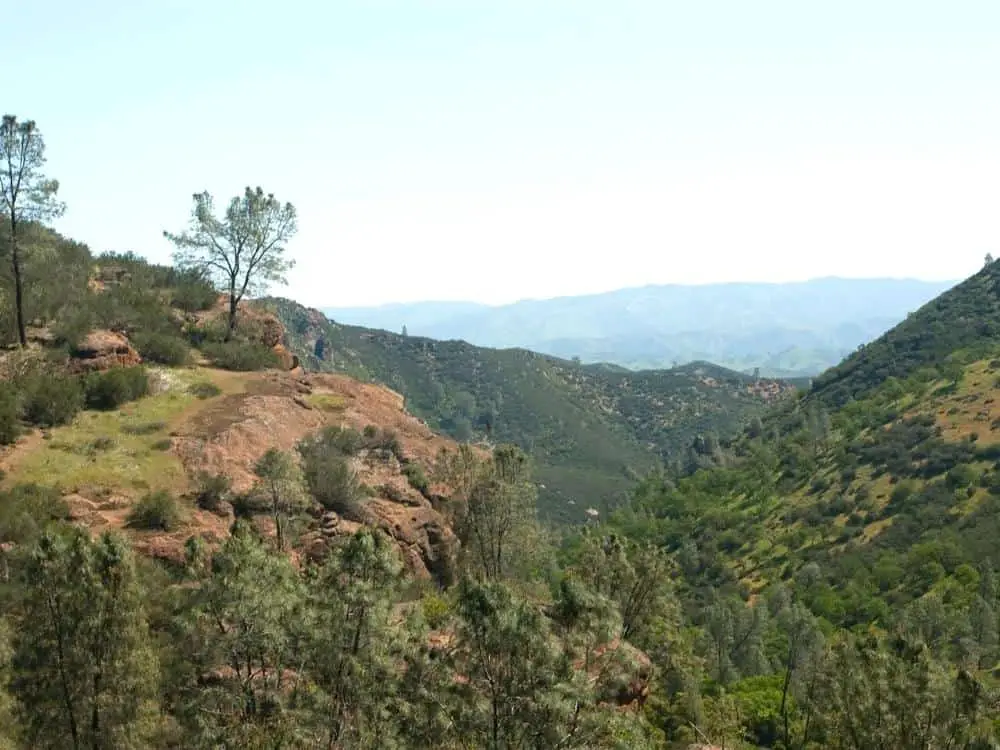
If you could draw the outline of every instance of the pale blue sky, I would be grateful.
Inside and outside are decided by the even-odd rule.
[[[800,279],[824,275],[959,278],[975,270],[988,250],[1000,256],[1000,2],[817,2],[622,0],[332,0],[328,2],[235,0],[54,0],[18,4],[4,33],[5,76],[0,109],[37,120],[48,141],[49,173],[60,180],[69,209],[58,228],[99,250],[132,250],[162,261],[170,256],[160,231],[185,226],[192,192],[209,189],[221,203],[251,183],[299,206],[301,230],[289,249],[299,261],[286,294],[309,304],[345,306],[422,299],[469,299],[490,302],[596,291],[646,283]]]

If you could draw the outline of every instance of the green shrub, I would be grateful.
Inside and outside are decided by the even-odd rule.
[[[216,302],[218,295],[214,285],[202,269],[185,269],[176,272],[171,300],[172,305],[188,312],[195,312],[210,309]]]
[[[366,442],[358,431],[348,426],[330,426],[302,440],[299,446],[300,453],[305,457],[307,453],[314,455],[328,453],[332,455],[353,456],[366,446]]]
[[[164,490],[160,490],[148,494],[139,500],[128,515],[128,527],[139,529],[169,531],[174,530],[182,523],[183,515],[179,504],[172,494]]]
[[[435,593],[431,593],[424,596],[421,601],[421,607],[424,618],[428,626],[432,629],[439,629],[447,623],[451,613],[451,606],[449,602],[443,595]]]
[[[251,492],[233,495],[230,501],[234,514],[236,518],[250,518],[258,514],[269,511],[268,503],[259,495]]]
[[[407,463],[402,468],[402,472],[412,487],[425,496],[429,490],[429,482],[423,469],[420,465],[412,463]]]
[[[121,431],[126,434],[140,436],[153,434],[166,428],[167,423],[163,421],[152,421],[148,422],[139,422],[121,425]]]
[[[272,368],[277,368],[280,364],[280,359],[274,350],[262,344],[248,343],[232,341],[233,342],[210,342],[202,344],[201,349],[207,358],[216,366],[220,368],[235,371],[255,371]]]
[[[303,473],[311,494],[325,509],[348,515],[356,510],[363,495],[357,475],[346,456],[334,445],[323,439],[323,432],[320,436],[303,441],[298,448],[302,461]]]
[[[195,498],[196,504],[202,509],[214,512],[219,511],[224,502],[228,501],[231,495],[231,481],[228,476],[220,474],[216,475],[203,472],[197,478],[198,485]]]
[[[74,349],[79,346],[94,327],[96,320],[96,316],[92,308],[88,304],[71,306],[67,309],[60,312],[58,317],[52,327],[52,332],[56,343],[70,349]]]
[[[24,401],[24,417],[29,423],[44,427],[50,427],[70,423],[82,407],[84,399],[79,379],[52,373],[42,373],[32,377],[25,382]]]
[[[163,451],[167,451],[171,449],[172,445],[172,440],[169,438],[165,438],[160,440],[155,441],[151,446],[152,450]]]
[[[326,444],[346,455],[352,456],[357,454],[365,444],[361,434],[356,430],[347,426],[339,426],[326,429],[323,434],[323,439]]]
[[[114,368],[104,372],[91,373],[85,379],[84,386],[87,408],[105,410],[115,409],[123,404],[145,396],[150,391],[147,370],[141,366],[122,368]]]
[[[193,395],[202,400],[214,397],[219,395],[223,392],[220,387],[209,381],[199,381],[190,385],[187,390]]]
[[[69,518],[69,508],[57,490],[47,487],[31,484],[22,484],[0,493],[0,542],[29,543],[38,537],[45,526],[54,521],[65,520]]]
[[[974,467],[967,464],[961,464],[950,469],[946,476],[946,480],[951,487],[968,487],[977,481],[978,475]]]
[[[189,347],[184,340],[177,336],[163,333],[139,333],[132,337],[132,343],[145,361],[171,366],[180,366],[188,363],[190,355]]]
[[[6,445],[15,442],[20,433],[19,414],[19,399],[13,388],[6,385],[0,390],[0,445]]]
[[[371,437],[366,436],[364,443],[364,447],[380,451],[391,454],[401,461],[403,460],[403,455],[402,446],[395,431],[391,429],[377,429]]]

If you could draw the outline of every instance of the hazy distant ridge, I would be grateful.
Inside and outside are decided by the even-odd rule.
[[[374,307],[324,308],[324,313],[338,322],[390,330],[441,339],[459,339],[487,347],[523,347],[563,357],[579,356],[585,362],[607,361],[633,368],[661,367],[696,360],[706,360],[738,369],[760,368],[764,375],[813,375],[831,366],[862,344],[877,337],[956,282],[877,278],[873,279],[823,278],[796,283],[738,283],[699,285],[653,285],[598,294],[523,301],[496,307],[469,302],[434,302],[400,303]]]

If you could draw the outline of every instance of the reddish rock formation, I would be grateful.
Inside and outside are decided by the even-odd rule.
[[[133,366],[141,363],[141,357],[124,335],[106,330],[91,331],[73,351],[69,364],[70,371],[76,373],[108,370],[117,367]]]
[[[340,375],[293,375],[275,373],[252,376],[244,392],[225,396],[197,412],[177,429],[171,446],[191,475],[201,471],[230,476],[236,493],[247,490],[254,482],[252,466],[269,447],[292,451],[301,439],[328,425],[342,424],[362,431],[368,424],[395,431],[406,460],[417,462],[428,471],[441,448],[454,448],[452,441],[439,436],[403,410],[402,396],[379,386],[364,384]],[[448,580],[458,544],[454,532],[426,498],[410,486],[396,457],[363,450],[353,461],[360,480],[375,491],[376,496],[364,501],[349,520],[327,512],[302,538],[303,553],[321,558],[330,540],[357,530],[364,525],[380,528],[395,540],[408,567],[418,577]]]

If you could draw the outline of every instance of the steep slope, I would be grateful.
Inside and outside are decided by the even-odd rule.
[[[884,621],[908,602],[934,594],[938,601],[967,602],[976,595],[983,567],[996,557],[996,541],[1000,532],[1000,269],[995,263],[916,312],[909,319],[820,378],[805,397],[770,416],[730,447],[732,466],[702,471],[674,482],[661,477],[643,484],[630,511],[619,514],[616,523],[636,536],[652,538],[675,549],[688,586],[696,596],[718,586],[758,592],[774,581],[795,579],[802,595],[816,613],[842,626]]]
[[[460,440],[477,438],[522,444],[537,460],[544,512],[556,518],[584,518],[587,507],[614,504],[635,478],[662,461],[677,459],[698,434],[711,432],[727,435],[792,389],[787,383],[753,378],[702,362],[671,370],[632,372],[605,366],[586,366],[520,349],[498,350],[476,347],[461,341],[441,341],[331,323],[322,314],[286,300],[273,299],[265,301],[285,324],[289,347],[308,370],[342,372],[383,383],[406,396],[407,409]]]
[[[953,282],[929,282],[901,279],[827,279],[781,284],[760,283],[650,286],[592,295],[520,302],[494,307],[464,303],[412,303],[370,308],[328,308],[323,311],[338,322],[397,331],[440,339],[461,339],[485,347],[521,347],[565,358],[579,357],[585,362],[608,361],[634,369],[670,367],[673,363],[706,360],[740,370],[759,368],[767,376],[815,375],[888,329],[924,303],[951,286]]]
[[[110,412],[83,411],[71,424],[25,435],[16,444],[0,449],[1,489],[33,483],[53,488],[63,495],[73,519],[97,533],[108,528],[125,528],[131,511],[142,496],[162,489],[181,499],[182,523],[176,528],[155,531],[129,530],[136,548],[151,555],[176,560],[182,558],[185,540],[193,534],[213,542],[226,538],[233,517],[228,502],[215,510],[202,509],[195,503],[200,473],[229,476],[236,496],[253,486],[253,464],[270,448],[292,451],[300,440],[332,424],[361,431],[370,426],[393,437],[394,455],[375,450],[360,451],[352,461],[367,498],[354,519],[315,515],[302,530],[305,548],[321,547],[325,536],[350,533],[362,523],[381,528],[397,541],[410,569],[419,575],[443,574],[455,540],[452,532],[426,495],[412,486],[408,477],[415,466],[428,475],[440,450],[455,448],[454,442],[439,436],[404,411],[401,397],[387,389],[342,376],[276,372],[236,373],[203,367],[153,369],[155,393]]]

